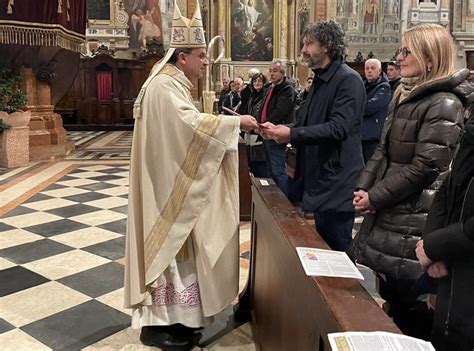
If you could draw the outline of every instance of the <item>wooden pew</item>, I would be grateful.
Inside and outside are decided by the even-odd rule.
[[[248,160],[245,141],[240,137],[238,145],[239,167],[239,188],[240,210],[240,221],[249,221],[251,217],[251,184],[249,170]]]
[[[402,333],[360,284],[357,280],[351,279],[307,276],[302,267],[295,248],[301,246],[330,249],[316,232],[313,226],[308,225],[299,212],[286,198],[272,180],[267,180],[271,185],[263,187],[259,179],[252,179],[252,232],[250,274],[246,289],[240,297],[235,319],[245,316],[246,307],[250,313],[254,338],[261,350],[286,350],[290,351],[321,350],[330,350],[327,334],[332,332],[347,331],[373,331],[380,330],[397,333]]]

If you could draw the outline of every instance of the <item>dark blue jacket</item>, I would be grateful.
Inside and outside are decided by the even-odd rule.
[[[382,71],[382,76],[377,81],[370,83],[366,80],[364,83],[366,91],[367,97],[363,119],[362,130],[362,141],[376,141],[380,140],[381,135],[384,123],[387,116],[387,112],[391,97],[391,88],[386,74]]]
[[[354,211],[352,203],[354,189],[363,167],[360,131],[366,98],[363,82],[358,73],[339,60],[335,60],[324,70],[315,70],[315,77],[306,100],[302,105],[301,124],[291,128],[291,143],[297,146],[297,161],[294,181],[290,189],[292,200],[301,200],[304,211]]]

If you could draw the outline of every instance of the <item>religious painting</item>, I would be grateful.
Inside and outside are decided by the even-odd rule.
[[[166,26],[172,18],[173,5],[169,6],[172,1],[148,0],[124,0],[125,8],[129,15],[129,26],[130,48],[138,48],[145,49],[148,41],[154,39],[160,43],[164,43],[163,22],[163,16],[168,20]],[[169,42],[169,33],[166,38]],[[164,4],[164,10],[161,5],[161,4]]]
[[[273,20],[274,4],[273,0],[232,0],[231,13],[231,57],[233,61],[271,61],[273,58],[273,40],[274,36],[273,29],[274,24]]]
[[[87,11],[88,19],[93,20],[101,20],[110,21],[110,0],[98,0],[90,1],[91,0],[87,1]]]
[[[206,42],[209,43],[209,42],[211,38],[209,38],[209,31],[208,29],[210,25],[209,20],[209,7],[208,0],[200,0],[201,6],[201,13],[203,24]]]
[[[302,41],[302,37],[304,30],[308,24],[309,22],[309,13],[306,2],[305,1],[302,5],[298,15],[299,21],[299,36],[300,50],[302,49],[303,45]]]
[[[364,5],[363,9],[364,13],[363,17],[364,23],[364,34],[377,34],[377,27],[379,20],[380,0],[364,0]]]

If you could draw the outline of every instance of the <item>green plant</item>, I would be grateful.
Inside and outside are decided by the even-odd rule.
[[[27,98],[25,93],[20,89],[21,75],[15,70],[11,66],[8,61],[4,59],[0,59],[0,111],[4,111],[8,113],[11,113],[21,109],[24,109],[27,103]]]
[[[5,123],[4,123],[3,119],[0,118],[0,133],[4,132],[6,130],[11,128],[11,126]]]

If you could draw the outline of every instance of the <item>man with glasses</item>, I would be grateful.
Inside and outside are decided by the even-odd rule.
[[[154,66],[149,77],[142,87],[134,105],[135,124],[130,169],[128,218],[126,240],[125,307],[132,309],[132,328],[141,328],[140,340],[146,345],[158,347],[165,350],[191,350],[196,341],[195,330],[209,324],[211,318],[229,305],[238,294],[239,272],[239,229],[237,144],[240,129],[248,131],[259,127],[252,116],[218,116],[200,113],[195,106],[191,95],[192,81],[203,77],[208,61],[199,5],[198,3],[192,21],[182,17],[176,4],[173,22],[170,48],[164,59]]]

